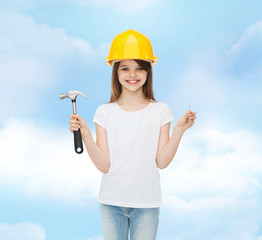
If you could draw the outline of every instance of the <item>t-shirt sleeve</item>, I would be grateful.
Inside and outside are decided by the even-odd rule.
[[[98,107],[95,113],[93,120],[93,122],[98,124],[104,128],[106,129],[105,116],[103,105],[102,105]]]
[[[161,120],[160,125],[161,127],[168,123],[173,121],[174,119],[173,115],[171,111],[171,110],[167,104],[163,103],[162,102],[161,116]]]

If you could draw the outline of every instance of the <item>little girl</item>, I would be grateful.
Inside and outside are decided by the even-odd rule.
[[[127,240],[129,236],[131,240],[152,240],[156,239],[159,217],[159,208],[161,204],[161,198],[160,179],[158,169],[164,169],[170,164],[174,157],[184,132],[195,124],[196,114],[188,110],[175,124],[171,138],[169,137],[170,123],[174,120],[171,110],[165,103],[156,101],[153,94],[152,71],[152,65],[156,63],[157,59],[154,55],[150,41],[145,35],[133,30],[129,30],[116,36],[112,43],[109,54],[106,60],[113,67],[111,97],[110,102],[102,105],[97,109],[93,120],[96,128],[96,142],[94,142],[91,132],[83,118],[78,115],[70,115],[70,131],[76,131],[80,128],[84,144],[91,159],[95,165],[103,174],[99,195],[100,210],[103,230],[105,240]]]

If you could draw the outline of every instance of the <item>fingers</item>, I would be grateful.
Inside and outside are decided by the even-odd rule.
[[[194,124],[196,117],[196,113],[195,112],[193,113],[194,112],[190,113],[190,119],[189,117],[190,121],[189,119],[190,123],[190,127],[192,127]]]
[[[191,117],[190,118],[190,119],[195,118],[196,118],[196,112],[193,112],[190,110],[186,112],[184,116],[187,118]]]
[[[190,112],[190,119],[196,119],[196,112],[192,112],[191,114]]]
[[[72,115],[70,115],[68,116],[72,119],[77,119],[81,120],[82,118],[80,115],[76,114]]]
[[[70,119],[72,120],[76,120],[80,122],[82,121],[82,117],[80,115],[76,114],[74,115],[69,115]]]
[[[75,131],[79,131],[77,130],[80,129],[80,124],[72,122],[70,122],[70,130],[71,132]]]
[[[187,120],[189,123],[189,128],[193,126],[194,124],[194,122],[196,118],[196,112],[193,112],[190,110],[186,112],[187,116]]]
[[[75,131],[79,131],[78,130],[80,127],[80,121],[77,119],[80,119],[80,117],[77,113],[76,115],[69,115],[70,119],[69,121],[70,123],[70,130],[71,132]]]

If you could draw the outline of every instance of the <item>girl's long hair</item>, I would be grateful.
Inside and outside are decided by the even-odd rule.
[[[144,70],[147,72],[147,78],[145,83],[142,88],[145,98],[151,101],[156,101],[154,97],[153,89],[153,85],[152,68],[151,63],[146,61],[134,59],[139,66]],[[108,103],[115,102],[120,96],[122,91],[122,87],[119,81],[118,76],[118,69],[120,64],[120,60],[119,62],[116,62],[113,66],[111,82],[111,95],[110,102]]]

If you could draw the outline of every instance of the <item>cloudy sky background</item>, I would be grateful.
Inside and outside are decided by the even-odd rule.
[[[132,28],[149,36],[159,62],[154,67],[154,90],[157,100],[168,103],[176,120],[185,112],[190,104],[198,116],[196,126],[185,133],[175,159],[167,169],[161,171],[163,198],[158,236],[158,240],[262,240],[262,176],[262,121],[262,4],[260,0],[247,1],[243,0],[222,1],[164,0],[127,1],[111,0],[55,0],[51,1],[35,0],[0,0],[0,84],[1,88],[0,143],[0,239],[7,240],[102,240],[102,235],[97,196],[101,175],[94,167],[86,152],[80,156],[74,153],[72,135],[69,131],[68,115],[72,112],[71,102],[67,100],[59,101],[58,94],[70,90],[78,90],[84,92],[90,100],[78,97],[78,113],[84,117],[95,135],[94,125],[92,121],[96,108],[109,100],[111,68],[105,63],[104,58],[108,53],[112,39],[119,33]]]

